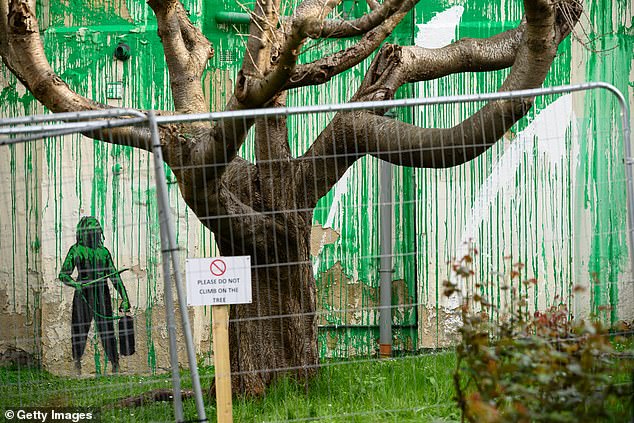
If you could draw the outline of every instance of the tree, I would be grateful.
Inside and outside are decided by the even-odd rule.
[[[455,127],[442,129],[418,127],[385,117],[383,111],[338,112],[301,157],[292,157],[285,118],[255,118],[244,121],[225,119],[214,122],[179,123],[159,127],[164,159],[174,172],[184,201],[214,234],[222,255],[251,255],[253,265],[254,303],[231,307],[231,319],[242,319],[229,327],[235,391],[259,395],[280,372],[293,372],[302,379],[314,373],[318,362],[315,287],[310,261],[310,236],[312,211],[320,198],[328,192],[348,168],[362,156],[371,155],[400,166],[444,168],[464,163],[484,152],[532,107],[532,99],[491,101]],[[438,50],[383,42],[415,4],[416,0],[367,0],[370,12],[352,21],[328,17],[341,0],[303,0],[289,16],[280,16],[281,0],[257,0],[251,15],[250,32],[234,90],[223,110],[284,106],[287,91],[304,86],[322,84],[374,55],[362,82],[350,101],[393,99],[397,89],[407,83],[436,79],[453,73],[489,71],[512,68],[499,90],[532,89],[542,85],[561,41],[568,36],[583,10],[580,0],[524,0],[525,17],[516,28],[485,39],[462,39]],[[45,57],[32,0],[0,0],[0,54],[5,64],[45,107],[56,113],[107,108],[72,91],[56,74]],[[175,110],[179,113],[209,112],[200,77],[214,50],[200,30],[192,24],[179,0],[148,0],[157,18],[159,36],[163,45]],[[297,57],[307,39],[352,38],[357,41],[349,47],[309,63],[298,63]],[[127,127],[87,135],[106,142],[151,150],[148,129]],[[236,155],[249,131],[254,131],[256,164],[249,163]]]

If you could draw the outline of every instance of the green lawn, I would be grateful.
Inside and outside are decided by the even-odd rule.
[[[279,380],[264,397],[256,399],[234,399],[234,418],[236,422],[297,420],[302,421],[317,420],[331,422],[398,422],[459,421],[459,411],[452,398],[454,393],[451,375],[455,366],[455,354],[448,352],[413,357],[409,356],[383,361],[370,360],[324,362],[317,377],[306,388],[286,379]],[[108,407],[119,399],[153,389],[172,387],[169,373],[150,377],[124,376],[75,379],[54,376],[47,372],[33,369],[0,369],[0,408],[45,406],[62,407],[90,407],[102,409],[103,421],[173,421],[172,403],[157,403],[139,408],[115,409]],[[194,400],[185,400],[186,419],[196,419]],[[203,386],[209,386],[214,369],[205,368],[200,370]],[[205,398],[209,421],[215,421],[215,405]],[[183,383],[185,389],[191,385],[185,377]]]

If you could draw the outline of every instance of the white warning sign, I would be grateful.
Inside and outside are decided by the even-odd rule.
[[[251,270],[250,256],[234,256],[232,257],[198,258],[191,258],[186,260],[187,300],[188,305],[216,305],[252,303]]]

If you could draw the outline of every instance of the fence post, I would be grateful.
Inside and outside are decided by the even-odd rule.
[[[218,423],[229,423],[233,422],[232,404],[232,395],[229,344],[228,332],[229,318],[229,305],[217,305],[212,307],[213,344],[215,371],[216,391],[216,399],[217,419]]]
[[[392,223],[392,165],[385,161],[380,161],[380,267],[379,271],[380,275],[380,299],[379,332],[379,353],[381,358],[387,358],[392,356],[392,284],[393,271],[392,258],[392,234],[393,230]]]
[[[611,91],[615,96],[620,106],[621,112],[620,114],[622,127],[625,169],[626,183],[626,195],[628,218],[628,231],[629,249],[631,278],[630,282],[634,292],[634,199],[634,178],[633,173],[634,157],[632,156],[631,141],[630,113],[628,104],[622,92],[615,87],[608,84],[607,89]]]
[[[190,324],[184,295],[181,284],[181,276],[177,253],[178,249],[172,224],[167,193],[167,184],[163,166],[162,149],[158,132],[158,126],[154,112],[150,109],[148,116],[155,166],[158,206],[160,216],[162,213],[162,220],[160,218],[165,287],[166,313],[169,319],[174,320],[174,313],[169,270],[169,263],[170,255],[174,272],[175,282],[187,352],[198,417],[198,422],[207,422],[204,406]],[[177,422],[183,422],[183,415],[178,368],[178,360],[175,347],[175,332],[172,340],[172,331],[170,331],[170,358],[172,366],[172,378],[174,390],[178,384],[178,392],[174,392],[174,399],[175,415]]]
[[[148,114],[152,145],[152,151],[154,155],[154,166],[156,182],[161,242],[162,262],[164,281],[165,311],[169,338],[169,350],[172,378],[173,398],[174,414],[176,422],[180,422],[184,421],[184,415],[182,401],[178,358],[177,353],[173,297],[170,279],[169,253],[167,236],[164,228],[166,225],[165,216],[166,212],[163,208],[161,199],[163,191],[165,187],[161,178],[159,167],[162,167],[162,152],[153,113],[151,110]]]

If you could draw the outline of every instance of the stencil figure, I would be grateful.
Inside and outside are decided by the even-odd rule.
[[[75,288],[73,300],[71,333],[72,341],[72,353],[77,373],[81,374],[81,359],[84,353],[88,334],[93,318],[107,357],[112,364],[112,373],[118,372],[119,366],[119,356],[117,348],[113,321],[119,317],[113,315],[110,292],[107,282],[107,278],[111,281],[122,300],[119,308],[119,312],[129,312],[130,306],[126,290],[120,277],[120,273],[126,269],[116,271],[110,252],[103,244],[104,237],[102,229],[98,221],[93,217],[82,217],[77,225],[76,234],[76,242],[69,250],[63,264],[59,278],[66,285]],[[78,274],[75,281],[71,276],[76,267]]]

